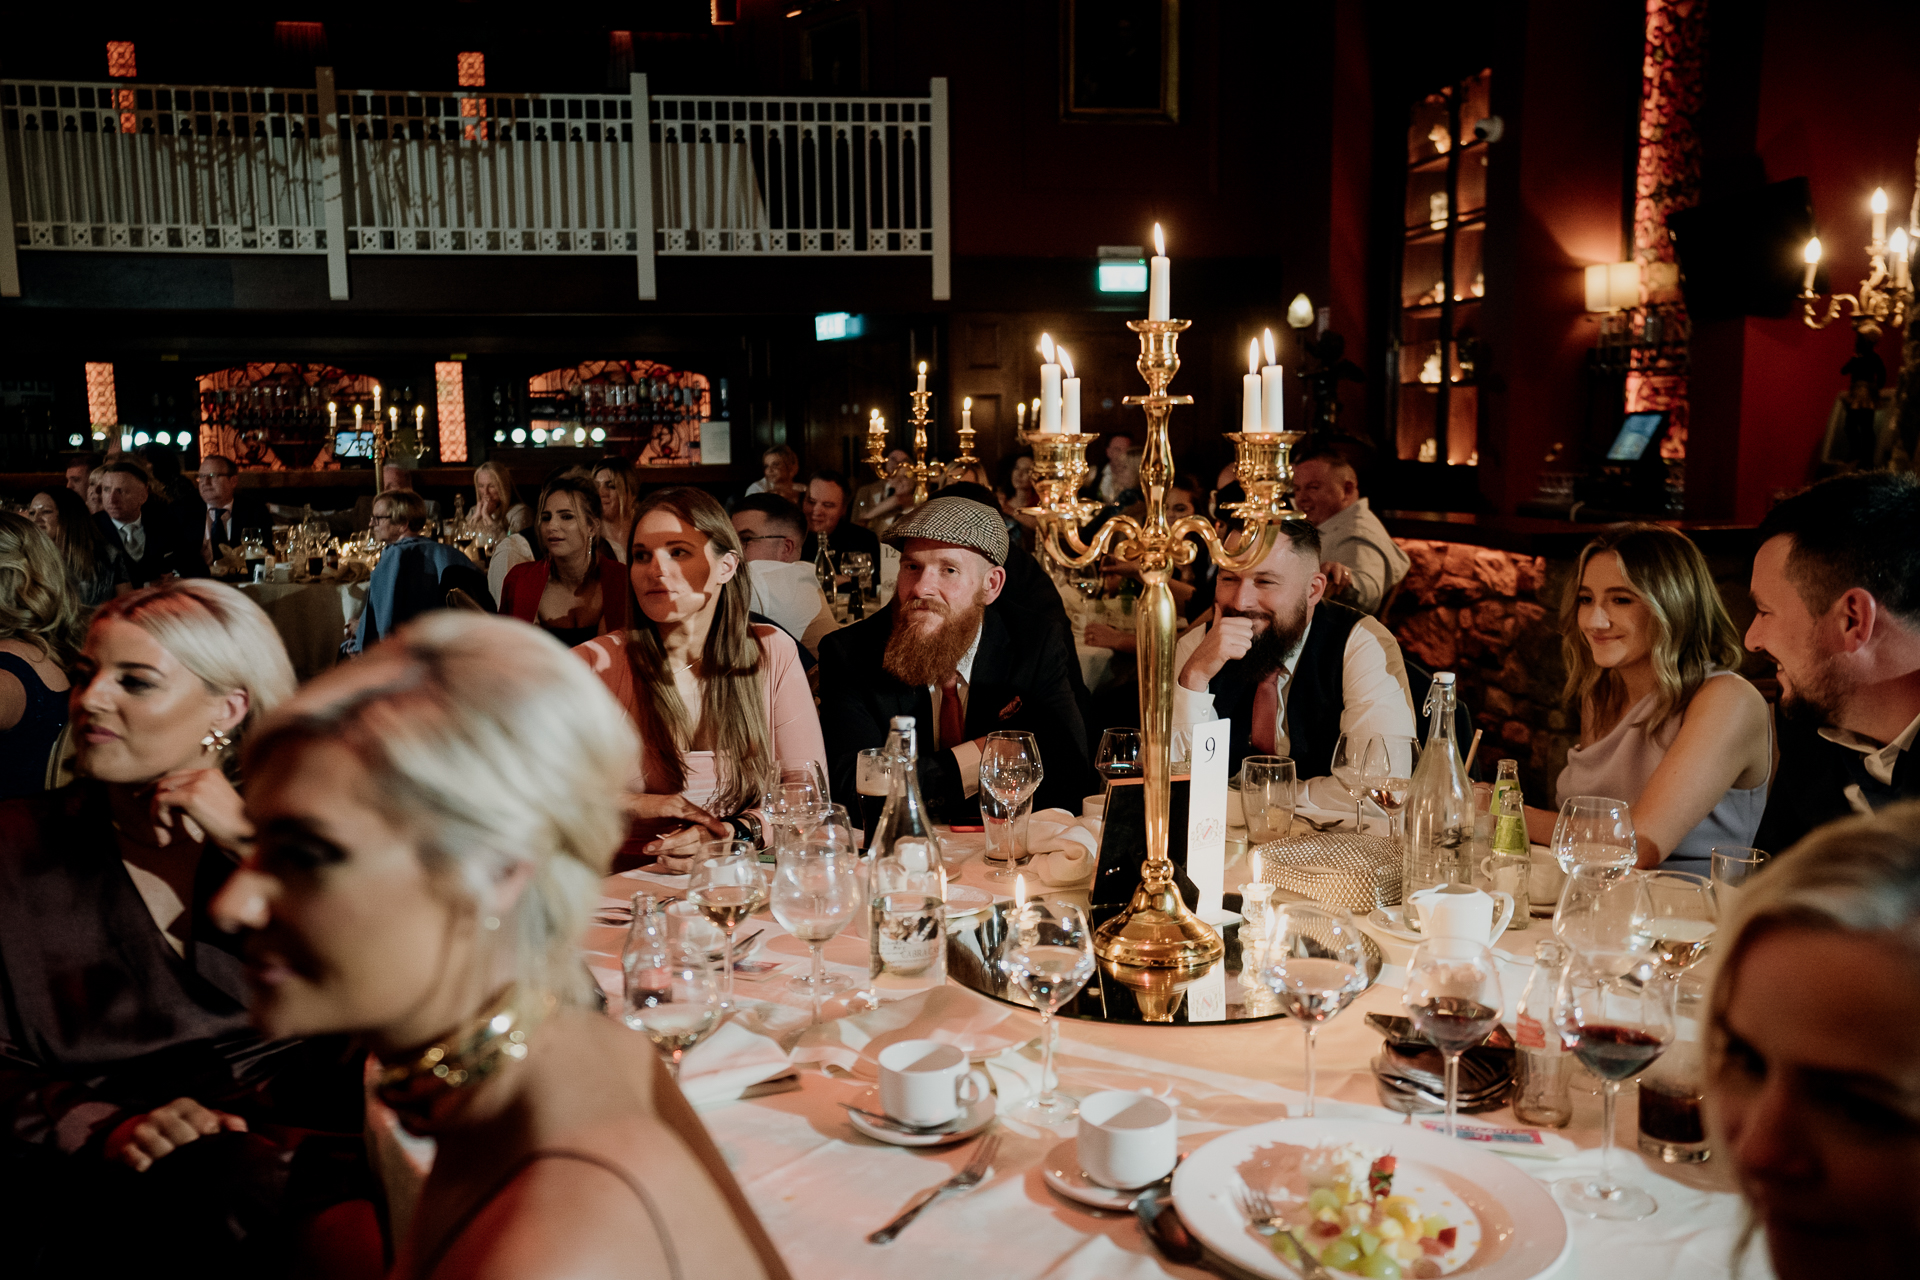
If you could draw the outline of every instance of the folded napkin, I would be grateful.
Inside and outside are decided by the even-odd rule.
[[[796,1064],[813,1062],[836,1066],[868,1080],[878,1078],[877,1055],[890,1044],[904,1040],[928,1039],[952,1045],[977,1060],[1026,1043],[1036,1035],[1035,1027],[1015,1010],[960,987],[941,986],[858,1015],[810,1026],[800,1037],[791,1057]]]
[[[712,1035],[689,1051],[683,1060],[679,1083],[682,1092],[695,1107],[739,1099],[750,1087],[793,1073],[793,1060],[777,1041],[751,1026],[751,1020],[736,1016],[728,1018]]]
[[[1095,818],[1077,818],[1064,809],[1053,808],[1036,812],[1029,819],[1028,846],[1036,873],[1045,884],[1055,887],[1079,884],[1089,879],[1093,872],[1099,841],[1100,820]]]

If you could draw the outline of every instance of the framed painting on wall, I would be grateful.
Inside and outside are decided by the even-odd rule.
[[[1066,120],[1177,124],[1179,108],[1178,83],[1179,0],[1062,0],[1061,116]]]

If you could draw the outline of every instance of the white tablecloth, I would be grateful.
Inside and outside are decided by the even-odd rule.
[[[286,647],[296,675],[302,682],[334,666],[346,623],[358,617],[364,606],[368,584],[364,581],[353,583],[253,583],[239,588],[268,614]]]
[[[1002,1144],[990,1182],[930,1209],[889,1247],[870,1246],[863,1239],[924,1189],[943,1181],[965,1163],[972,1145],[911,1151],[869,1140],[850,1129],[837,1102],[853,1100],[867,1082],[805,1066],[800,1090],[704,1107],[701,1115],[789,1267],[800,1280],[980,1280],[984,1277],[1096,1280],[1209,1274],[1166,1262],[1145,1240],[1131,1216],[1094,1212],[1055,1195],[1043,1182],[1038,1164],[1055,1143],[1073,1135],[1072,1122],[1050,1131],[1001,1117]],[[1209,1134],[1298,1113],[1304,1079],[1301,1030],[1291,1021],[1216,1026],[1118,1026],[1062,1019],[1057,1064],[1063,1090],[1082,1094],[1104,1088],[1150,1087],[1178,1103],[1185,1147]],[[1686,1168],[1647,1161],[1635,1148],[1637,1109],[1630,1089],[1618,1107],[1616,1165],[1658,1198],[1659,1212],[1638,1224],[1571,1219],[1574,1249],[1554,1279],[1688,1280],[1727,1275],[1743,1215],[1720,1160]],[[1363,1022],[1368,1011],[1397,1012],[1409,945],[1382,935],[1389,966],[1376,985],[1320,1032],[1318,1044],[1319,1115],[1379,1121],[1384,1145],[1404,1118],[1378,1106],[1369,1064],[1381,1041]],[[797,1029],[808,1015],[776,987],[804,967],[805,947],[767,918],[755,957],[792,958],[777,978],[739,982],[740,997],[792,1003],[772,1016]],[[1544,1181],[1597,1170],[1600,1100],[1576,1093],[1574,1123],[1562,1132],[1582,1150],[1560,1162],[1514,1160],[1516,1166]],[[962,835],[948,840],[948,863],[957,880],[1002,893],[1005,886],[986,879],[979,858],[983,837]],[[620,929],[595,929],[590,960],[606,981],[617,982]],[[829,945],[827,956],[854,974],[864,969],[864,942],[848,933]],[[1528,957],[1545,924],[1506,934],[1501,949]],[[607,882],[608,895],[623,898],[641,885],[618,875]],[[1743,1275],[1765,1276],[1764,1249],[1756,1248]],[[1477,1123],[1512,1125],[1505,1109],[1474,1118]],[[1016,1053],[1037,1061],[1038,1042]],[[1229,886],[1246,878],[1230,866]]]

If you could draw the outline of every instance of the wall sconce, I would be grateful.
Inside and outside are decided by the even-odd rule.
[[[1586,308],[1589,312],[1613,312],[1641,306],[1641,272],[1639,262],[1628,262],[1591,265],[1585,268],[1585,286]]]

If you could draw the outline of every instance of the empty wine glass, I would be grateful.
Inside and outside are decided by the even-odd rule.
[[[744,841],[719,841],[705,847],[724,847],[725,851],[703,858],[690,871],[687,899],[726,934],[724,961],[724,1005],[730,1009],[735,1007],[733,986],[734,939],[739,923],[767,904],[768,885],[751,845]]]
[[[819,1022],[822,996],[845,990],[851,985],[845,977],[825,974],[823,947],[851,922],[864,897],[858,855],[848,843],[810,836],[803,847],[779,852],[769,896],[774,919],[793,936],[809,944],[811,962],[809,975],[789,981],[789,991],[811,996],[814,1022]]]
[[[1103,732],[1096,754],[1095,767],[1109,785],[1120,779],[1130,779],[1142,776],[1143,765],[1141,734],[1136,728],[1111,728]]]
[[[1368,792],[1365,775],[1365,762],[1368,740],[1367,735],[1351,735],[1342,731],[1337,741],[1331,760],[1330,773],[1355,803],[1357,833],[1364,834],[1362,803]]]
[[[1454,1137],[1458,1089],[1458,1063],[1461,1053],[1482,1041],[1501,1017],[1504,1002],[1497,967],[1490,949],[1480,943],[1460,938],[1438,938],[1424,942],[1409,961],[1403,1001],[1416,1031],[1441,1050],[1445,1066],[1445,1133]]]
[[[1303,1115],[1315,1116],[1315,1040],[1319,1027],[1343,1009],[1366,988],[1366,955],[1358,928],[1347,914],[1300,903],[1283,903],[1268,909],[1265,924],[1266,946],[1259,962],[1259,978],[1275,995],[1288,1015],[1301,1023],[1305,1033],[1306,1100]]]
[[[1559,984],[1553,1008],[1554,1029],[1580,1062],[1603,1081],[1602,1164],[1597,1178],[1571,1177],[1554,1183],[1555,1192],[1566,1207],[1596,1218],[1620,1221],[1638,1220],[1654,1213],[1658,1204],[1643,1190],[1613,1181],[1611,1166],[1616,1099],[1622,1082],[1640,1073],[1662,1054],[1675,1037],[1674,997],[1678,984],[1662,977],[1659,959],[1639,952],[1610,950],[1576,955]]]
[[[1710,866],[1711,881],[1719,904],[1729,910],[1750,879],[1765,865],[1769,857],[1765,851],[1749,847],[1716,846],[1712,848]]]
[[[1250,847],[1288,838],[1297,804],[1297,775],[1295,762],[1290,757],[1259,755],[1244,757],[1241,768],[1241,798]]]
[[[1035,735],[1024,731],[995,731],[989,734],[982,748],[979,769],[979,788],[991,801],[997,812],[983,812],[988,839],[985,860],[993,869],[988,874],[990,879],[1003,880],[1013,878],[1015,865],[1024,860],[1026,852],[1020,839],[1022,807],[1031,799],[1045,775]]]
[[[1553,916],[1553,932],[1577,952],[1643,950],[1649,940],[1642,930],[1644,920],[1639,901],[1642,873],[1615,864],[1585,863],[1576,865],[1567,878]]]
[[[1705,877],[1688,872],[1654,871],[1639,874],[1634,912],[1637,921],[1636,938],[1644,937],[1660,961],[1663,973],[1676,979],[1704,957],[1717,926],[1718,910],[1713,887]]]
[[[1637,860],[1637,844],[1629,805],[1623,801],[1605,797],[1575,796],[1565,801],[1557,819],[1552,841],[1552,851],[1564,871],[1570,874],[1582,862],[1633,868]]]
[[[1095,970],[1091,930],[1084,911],[1074,903],[1034,897],[1013,911],[1008,918],[1008,932],[1001,959],[1002,968],[1024,991],[1040,1014],[1043,1049],[1040,1093],[1015,1110],[1017,1115],[1032,1122],[1050,1124],[1070,1118],[1077,1110],[1073,1101],[1057,1097],[1054,1089],[1052,1019],[1057,1010],[1083,988]]]
[[[718,1025],[721,1003],[713,973],[702,960],[682,953],[660,953],[659,964],[628,974],[626,1007],[623,1019],[628,1026],[643,1032],[668,1063],[670,1073],[678,1080],[684,1055]]]
[[[1367,795],[1388,817],[1389,837],[1400,835],[1399,816],[1408,799],[1412,775],[1419,756],[1419,744],[1412,736],[1377,734],[1369,737],[1360,775]]]

